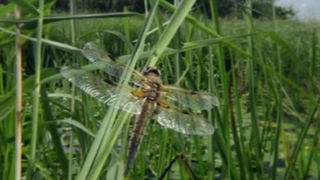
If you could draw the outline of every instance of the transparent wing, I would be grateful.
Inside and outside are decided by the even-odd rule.
[[[131,78],[131,82],[139,86],[142,86],[140,82],[144,82],[145,78],[138,72],[133,69],[130,68],[124,64],[118,61],[117,61],[113,58],[104,50],[97,44],[94,42],[89,42],[87,43],[86,43],[81,51],[84,56],[96,66],[105,72],[113,76],[120,78],[122,74],[124,71],[129,72],[132,74]]]
[[[202,91],[196,91],[188,90],[180,88],[173,86],[163,86],[163,91],[162,96],[167,99],[175,101],[187,107],[200,110],[213,108],[215,106],[219,106],[219,102],[216,96],[208,92]]]
[[[61,70],[61,74],[76,86],[88,94],[95,98],[101,102],[118,109],[121,109],[127,112],[135,114],[140,114],[141,110],[142,100],[132,95],[130,88],[126,87],[121,87],[121,94],[119,94],[120,90],[118,87],[108,84],[101,79],[86,71],[81,69],[75,69],[68,67],[63,67]]]
[[[210,135],[214,133],[214,128],[210,123],[206,121],[202,115],[199,115],[179,110],[175,108],[169,107],[171,108],[165,108],[158,106],[158,112],[155,116],[155,118],[159,124],[168,128],[170,128],[178,132],[185,134],[206,135]]]

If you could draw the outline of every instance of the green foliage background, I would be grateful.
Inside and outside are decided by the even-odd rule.
[[[198,4],[193,1],[183,1],[184,6],[176,7],[164,0],[149,2],[142,14],[127,11],[130,7],[119,10],[115,13],[101,13],[104,9],[89,9],[100,1],[68,1],[70,10],[61,12],[58,7],[61,1],[38,1],[15,0],[0,7],[0,179],[13,179],[17,177],[15,172],[16,146],[16,78],[15,57],[17,53],[15,43],[17,23],[21,25],[21,38],[23,65],[22,158],[22,178],[29,179],[122,179],[123,165],[126,159],[126,148],[134,119],[131,115],[107,107],[69,84],[59,73],[61,66],[74,65],[94,72],[99,76],[106,76],[90,64],[79,51],[85,42],[99,39],[101,45],[109,52],[139,71],[149,64],[159,67],[167,84],[175,83],[184,88],[213,92],[219,99],[221,104],[219,107],[203,113],[216,129],[214,136],[186,136],[161,127],[155,121],[151,122],[130,176],[131,179],[158,179],[163,175],[165,179],[292,179],[319,178],[319,131],[320,127],[318,114],[319,74],[317,70],[319,66],[319,22],[302,22],[292,19],[287,19],[278,14],[282,10],[274,6],[272,1],[262,1],[263,5],[255,7],[256,1],[248,0],[242,3],[231,3],[231,15],[226,18],[218,7],[220,1],[210,1],[204,6]],[[14,18],[13,13],[15,4],[20,7],[22,13],[20,21]],[[181,152],[184,156],[173,163],[169,172],[165,173],[170,163]],[[108,6],[116,6],[114,1],[108,1]],[[292,13],[289,8],[287,15]]]

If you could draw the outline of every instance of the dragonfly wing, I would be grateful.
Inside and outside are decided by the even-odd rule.
[[[120,94],[122,95],[112,95],[106,103],[107,105],[115,108],[124,110],[124,111],[132,113],[138,115],[141,113],[142,105],[142,99],[139,99],[135,97],[131,94],[125,93]]]
[[[215,106],[219,106],[219,102],[216,96],[208,92],[202,91],[193,91],[180,88],[173,86],[164,86],[163,88],[164,94],[163,92],[163,97],[167,99],[175,101],[189,108],[198,109],[198,110],[209,109],[213,108]]]
[[[142,86],[141,83],[144,79],[144,77],[138,72],[128,67],[124,64],[118,61],[111,57],[109,53],[102,49],[99,45],[94,42],[89,42],[87,43],[86,43],[81,51],[84,56],[97,67],[99,68],[110,75],[120,78],[123,72],[129,72],[132,74],[131,78],[131,82],[139,86]]]
[[[180,112],[175,109],[158,107],[158,112],[155,116],[156,119],[158,123],[165,127],[170,128],[178,132],[185,134],[206,135],[210,135],[214,133],[214,128],[210,123],[206,121],[202,115],[200,115],[189,113],[184,111],[180,111]]]
[[[142,100],[136,97],[131,94],[131,89],[120,90],[120,88],[109,84],[105,82],[101,79],[99,77],[95,76],[87,71],[80,69],[75,69],[67,67],[63,67],[61,70],[61,74],[76,86],[88,94],[95,98],[101,102],[118,109],[121,109],[130,113],[137,114],[141,114],[141,108]],[[121,92],[121,94],[118,93]]]

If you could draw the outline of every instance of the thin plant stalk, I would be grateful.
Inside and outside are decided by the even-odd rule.
[[[276,179],[277,169],[278,164],[277,163],[279,155],[279,146],[282,129],[283,110],[282,105],[282,96],[281,92],[282,84],[283,81],[280,77],[278,87],[278,97],[276,103],[278,107],[277,108],[277,118],[276,123],[277,123],[275,135],[273,143],[273,150],[272,155],[271,164],[270,164],[272,168],[271,174],[271,178],[275,180]],[[278,63],[278,70],[279,74],[282,74],[282,62],[278,44],[275,45],[275,46]],[[276,12],[274,4],[274,1],[272,0],[271,3],[272,13],[273,27],[275,31],[277,31]]]
[[[239,126],[242,126],[241,108],[240,107],[238,87],[236,76],[236,70],[234,69],[235,65],[234,60],[233,58],[231,64],[232,67],[231,72],[232,79],[230,80],[229,93],[229,102],[230,116],[232,132],[234,141],[236,146],[235,147],[239,164],[239,169],[240,179],[247,179],[246,176],[246,169],[243,150],[243,143],[241,143],[243,139],[242,136],[242,128]],[[232,93],[233,93],[234,94],[234,98],[232,98]],[[234,105],[236,110],[235,112],[234,110]],[[238,122],[236,119],[237,116]],[[236,124],[239,122],[239,125]],[[233,88],[233,92],[232,92],[232,88]]]
[[[195,27],[207,34],[213,37],[217,38],[222,37],[210,28],[206,26],[200,22],[195,18],[190,15],[187,15],[186,18],[186,20],[192,24]],[[234,44],[227,41],[224,41],[224,43],[237,51],[242,54],[250,58],[251,56],[251,55],[241,49]],[[176,7],[173,5],[164,0],[160,0],[160,5],[166,8],[167,10],[172,11],[176,11]]]
[[[314,88],[314,80],[316,77],[315,78],[316,72],[316,68],[317,70],[316,64],[318,59],[317,58],[318,54],[317,53],[318,51],[317,50],[318,40],[317,29],[314,29],[312,40],[312,56],[310,70],[310,84],[311,82],[310,89],[313,90]]]
[[[224,150],[226,158],[226,162],[227,164],[225,167],[227,171],[227,177],[232,179],[238,177],[232,158],[232,152],[230,151],[231,147],[229,139],[230,139],[230,123],[228,119],[229,109],[228,105],[229,103],[229,92],[228,87],[229,85],[228,78],[226,70],[225,51],[221,43],[220,43],[215,47],[216,51],[215,52],[218,63],[219,72],[221,77],[222,93],[223,100],[222,104],[224,104],[225,105],[220,107],[221,111],[221,119],[225,119],[224,123],[221,126],[222,136],[225,142],[223,143],[224,145]],[[210,5],[211,11],[213,18],[214,28],[214,32],[210,33],[208,33],[208,35],[218,37],[222,37],[221,35],[221,31],[220,22],[218,17],[218,13],[216,10],[216,1],[210,1]]]
[[[33,93],[33,101],[32,128],[31,149],[31,153],[29,163],[28,171],[28,175],[27,179],[31,180],[34,177],[32,176],[35,164],[36,155],[36,151],[38,132],[38,131],[39,109],[41,81],[42,58],[41,56],[42,48],[42,43],[43,21],[43,16],[44,0],[39,0],[39,16],[37,26],[37,46],[35,60],[36,66],[35,71],[35,89]]]
[[[150,62],[149,66],[155,66],[156,63],[165,49],[168,45],[180,26],[195,2],[195,0],[183,0],[171,18],[169,23],[167,27],[165,29],[154,49],[153,52],[148,61]]]
[[[255,91],[257,81],[255,76],[254,73],[254,64],[253,59],[255,58],[248,58],[247,68],[246,70],[248,82],[249,92],[249,104],[251,111],[252,112],[250,112],[252,125],[251,140],[254,146],[253,148],[255,153],[255,156],[256,166],[259,172],[261,172],[262,173],[257,173],[257,178],[260,179],[264,179],[264,171],[262,163],[262,154],[260,133],[258,125],[257,112],[256,92]],[[254,33],[254,29],[252,19],[253,18],[252,13],[252,0],[246,0],[246,6],[248,7],[246,10],[246,19],[248,28],[247,31],[252,34]],[[254,35],[248,37],[248,54],[249,54],[253,57],[255,56],[254,51]]]
[[[68,167],[69,171],[68,172],[68,179],[71,180],[72,178],[73,160],[73,128],[71,128],[70,131],[70,149]],[[70,20],[71,38],[71,43],[74,47],[75,43],[75,34],[76,36],[75,29],[75,20],[73,19],[71,20]],[[75,110],[75,97],[74,99],[75,91],[75,87],[76,86],[72,85],[72,97],[73,97],[71,101],[71,113],[73,114]],[[70,0],[70,15],[73,16],[75,11],[75,0]],[[73,64],[75,60],[76,62],[76,55],[74,54],[72,56],[73,60]]]
[[[22,88],[23,84],[22,79],[22,57],[21,48],[20,35],[21,33],[20,24],[17,24],[16,27],[15,45],[16,59],[16,157],[15,162],[15,178],[16,180],[20,180],[21,178],[21,156],[22,142],[21,144],[22,136],[22,100],[23,102],[22,95]],[[20,19],[21,13],[19,7],[15,6],[15,17],[16,19]]]
[[[307,132],[309,129],[312,123],[314,116],[317,111],[319,104],[320,100],[320,96],[319,96],[311,111],[309,112],[308,117],[300,135],[297,141],[293,151],[290,158],[290,163],[289,161],[288,166],[286,169],[285,174],[283,179],[286,180],[288,180],[289,179],[291,175],[291,171],[293,170],[294,166],[296,163],[297,158],[303,143],[303,142],[306,138]]]

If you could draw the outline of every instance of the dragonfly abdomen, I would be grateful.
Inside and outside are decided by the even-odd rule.
[[[152,100],[146,99],[145,100],[142,106],[141,114],[137,116],[137,118],[135,122],[133,131],[128,150],[126,168],[124,174],[126,176],[127,176],[129,172],[132,165],[133,160],[135,157],[138,151],[140,145],[142,141],[144,134],[144,132],[147,126],[152,115],[153,115],[156,108],[156,102]]]

